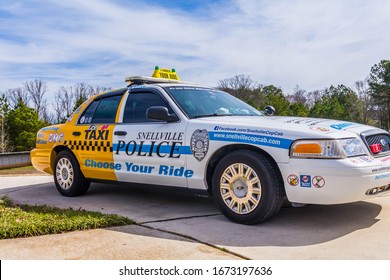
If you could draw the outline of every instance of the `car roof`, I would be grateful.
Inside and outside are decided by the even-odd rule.
[[[108,97],[112,96],[123,95],[127,90],[127,88],[119,88],[121,89],[117,89],[105,92],[98,95],[93,99],[95,100],[99,100],[99,99]]]
[[[117,89],[109,91],[102,93],[95,97],[95,100],[112,96],[122,95],[126,93],[129,88],[134,87],[142,86],[146,88],[146,87],[151,86],[168,87],[173,86],[181,86],[185,87],[187,86],[192,87],[190,86],[203,87],[207,88],[209,87],[197,85],[199,84],[167,79],[163,79],[150,77],[140,76],[132,76],[125,79],[130,84],[126,87]]]

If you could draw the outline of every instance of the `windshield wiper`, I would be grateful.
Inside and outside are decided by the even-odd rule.
[[[223,116],[231,116],[231,114],[219,114],[213,113],[215,114],[211,114],[197,115],[190,117],[193,118],[199,118],[208,117]]]
[[[260,116],[262,115],[252,114],[231,114],[228,116]]]
[[[197,118],[210,117],[214,117],[218,116],[216,117],[225,116],[260,116],[262,115],[250,114],[219,114],[213,113],[215,114],[211,114],[197,115],[190,117],[193,118]]]

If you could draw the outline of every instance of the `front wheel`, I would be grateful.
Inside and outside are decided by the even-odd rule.
[[[73,154],[67,151],[61,151],[57,156],[55,160],[54,167],[54,180],[57,190],[63,195],[69,197],[78,196],[86,193],[90,185],[90,182],[86,180],[81,171],[78,163],[76,159]]]
[[[280,209],[283,203],[284,197],[284,191],[283,182],[275,166],[264,156],[258,153],[247,150],[239,150],[228,154],[219,162],[214,172],[212,189],[214,198],[221,211],[226,217],[234,222],[245,224],[257,224],[266,221],[276,214]]]

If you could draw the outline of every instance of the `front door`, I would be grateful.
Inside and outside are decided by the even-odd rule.
[[[185,156],[189,151],[188,147],[186,148],[184,142],[187,121],[168,122],[151,120],[146,117],[146,113],[147,109],[153,106],[165,106],[171,114],[175,114],[172,109],[158,90],[131,89],[128,94],[124,105],[122,117],[122,123],[117,124],[114,130],[113,145],[114,163],[120,163],[120,169],[115,171],[118,181],[188,187],[186,179],[193,176],[193,170],[186,170],[185,161]]]

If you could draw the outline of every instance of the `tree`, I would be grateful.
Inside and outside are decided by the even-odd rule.
[[[6,114],[5,118],[6,126],[11,144],[14,148],[14,151],[26,151],[30,150],[35,146],[35,142],[36,134],[39,129],[47,125],[47,124],[40,120],[39,121],[38,113],[34,109],[27,107],[21,100],[18,104]]]
[[[19,101],[23,102],[26,106],[28,106],[30,98],[28,93],[23,90],[23,88],[19,87],[18,88],[8,89],[5,92],[5,94],[9,102],[11,107],[14,108],[19,102]]]
[[[362,103],[363,114],[363,118],[362,121],[364,124],[371,124],[375,125],[374,120],[376,118],[375,113],[376,113],[373,107],[373,100],[368,83],[368,79],[363,80],[365,81],[357,81],[356,80],[355,85],[357,92],[357,94]]]
[[[111,89],[107,87],[97,86],[92,87],[92,86],[85,83],[78,83],[74,85],[66,87],[62,86],[58,89],[55,95],[55,102],[51,104],[54,111],[54,122],[59,123],[63,122],[70,116],[73,111],[79,107],[82,103],[93,95],[107,91]]]
[[[53,113],[51,111],[50,113],[49,106],[46,98],[42,103],[41,112],[40,116],[43,121],[48,124],[52,124],[55,123],[55,117]]]
[[[307,117],[309,114],[309,108],[303,104],[302,103],[296,102],[297,103],[292,103],[289,108],[289,115],[292,116]]]
[[[248,75],[237,75],[233,77],[226,79],[220,81],[218,88],[229,93],[234,96],[255,107],[262,110],[268,105],[274,106],[277,114],[280,115],[288,115],[289,109],[290,104],[284,95],[281,89],[273,85],[269,85],[265,86],[261,85],[257,85]]]
[[[85,83],[78,83],[71,87],[70,88],[72,93],[73,93],[75,100],[75,104],[73,110],[77,109],[81,104],[94,94],[94,90],[93,87]]]
[[[261,106],[261,108],[263,108],[268,105],[270,105],[274,107],[276,111],[276,115],[284,115],[284,116],[289,114],[289,110],[290,104],[289,102],[284,95],[282,90],[279,88],[273,85],[266,85],[268,86],[263,86],[261,89],[261,94],[263,98]]]
[[[250,103],[251,99],[253,102],[253,95],[254,83],[250,76],[241,74],[242,75],[237,75],[233,77],[219,81],[218,88],[229,93],[234,96],[246,102]]]
[[[336,87],[331,87],[332,93],[338,99],[343,111],[342,115],[342,119],[360,123],[363,122],[363,105],[357,94],[350,88],[344,85],[340,85]]]
[[[62,86],[56,93],[55,98],[55,102],[52,104],[55,112],[55,118],[57,123],[63,123],[66,119],[72,112],[75,106],[75,102],[74,95],[72,91],[72,87],[66,87]]]
[[[43,115],[48,112],[43,113],[41,108],[44,108],[45,101],[44,96],[46,94],[47,88],[46,82],[44,82],[41,80],[36,79],[33,81],[28,81],[24,83],[24,88],[26,93],[27,92],[33,104],[35,110],[38,114],[39,116],[43,118]]]
[[[374,65],[371,69],[368,81],[369,85],[371,89],[371,95],[376,106],[379,112],[379,116],[380,126],[386,130],[390,130],[390,60],[383,60],[379,63]]]
[[[11,148],[9,144],[8,136],[6,128],[5,116],[8,114],[9,110],[9,106],[7,98],[3,93],[0,97],[0,152],[3,153],[8,152]]]
[[[288,95],[287,96],[287,100],[291,103],[299,103],[303,105],[306,105],[307,99],[307,94],[305,90],[299,88],[298,84],[294,89],[294,91],[292,94]]]
[[[299,88],[298,84],[294,89],[293,93],[289,95],[287,95],[286,99],[290,102],[289,111],[289,115],[293,116],[306,117],[309,115],[309,107],[307,106],[308,96],[307,92],[304,90]]]
[[[359,99],[357,95],[353,90],[349,88],[344,85],[340,85],[336,87],[332,85],[328,88],[325,89],[321,100],[316,101],[314,105],[310,111],[310,116],[315,117],[335,119],[357,122],[362,122],[363,116],[363,108],[362,103]]]
[[[321,101],[322,98],[324,94],[324,92],[320,90],[315,90],[308,93],[307,92],[307,96],[306,105],[310,108],[312,108],[313,107],[315,103]]]

